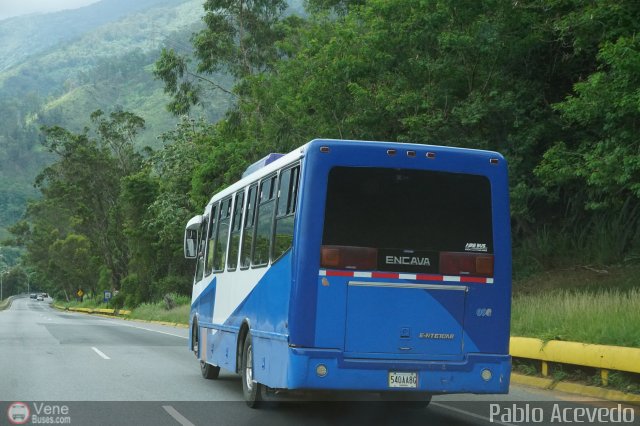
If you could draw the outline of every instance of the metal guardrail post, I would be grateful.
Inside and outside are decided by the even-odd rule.
[[[609,370],[605,369],[601,369],[600,371],[601,375],[601,381],[603,386],[608,386],[609,380]]]

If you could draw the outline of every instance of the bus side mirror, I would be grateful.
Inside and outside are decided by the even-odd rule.
[[[184,244],[184,254],[185,258],[190,259],[195,259],[197,256],[197,248],[198,234],[197,230],[186,229],[185,233]]]
[[[184,238],[184,254],[185,258],[189,259],[193,259],[197,258],[198,236],[198,230],[202,222],[202,216],[194,216],[188,223],[185,229]]]

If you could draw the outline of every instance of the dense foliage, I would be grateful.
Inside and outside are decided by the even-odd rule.
[[[88,114],[97,109],[108,111],[119,109],[130,111],[144,117],[146,125],[136,142],[141,146],[159,146],[158,135],[174,127],[178,120],[166,111],[162,83],[154,79],[151,69],[163,45],[187,52],[191,50],[188,40],[192,32],[200,28],[201,2],[197,0],[143,0],[132,2],[116,0],[104,0],[80,9],[42,15],[32,15],[0,21],[0,241],[8,237],[6,228],[21,218],[28,200],[39,196],[33,185],[34,177],[54,158],[40,147],[39,126],[61,126],[73,132],[80,132],[87,123]],[[217,94],[203,99],[205,107],[195,109],[192,114],[206,116],[211,122],[222,117],[228,106],[227,97]]]
[[[141,155],[130,141],[141,128],[141,118],[122,111],[93,115],[94,130],[74,133],[55,127],[44,128],[48,148],[58,154],[56,163],[45,170],[39,183],[44,199],[30,206],[27,225],[14,226],[14,235],[26,245],[28,264],[60,286],[119,287],[132,304],[160,296],[163,291],[189,291],[189,268],[180,258],[181,229],[189,216],[199,211],[212,193],[237,179],[246,165],[272,151],[286,152],[316,137],[402,141],[496,150],[507,156],[510,168],[512,214],[518,275],[571,262],[598,264],[617,263],[638,259],[640,251],[640,147],[638,139],[640,72],[640,4],[631,1],[589,2],[574,0],[503,1],[499,0],[308,0],[308,16],[289,15],[282,0],[208,1],[204,5],[204,28],[192,36],[193,54],[164,49],[153,69],[171,97],[169,110],[180,116],[212,95],[204,89],[233,93],[234,104],[218,123],[184,119],[176,129],[163,135],[164,148]],[[233,86],[220,78],[220,70],[235,77]]]

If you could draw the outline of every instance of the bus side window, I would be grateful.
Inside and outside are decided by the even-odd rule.
[[[280,175],[278,195],[278,203],[276,219],[275,238],[273,248],[272,258],[274,261],[278,259],[292,246],[293,238],[294,217],[297,198],[297,192],[299,176],[299,166],[282,171]]]
[[[215,238],[217,230],[217,210],[218,204],[212,205],[211,214],[211,221],[209,224],[209,230],[207,238],[207,247],[205,267],[205,276],[212,274],[213,264],[214,250]]]
[[[257,190],[257,184],[253,184],[249,189],[246,206],[246,212],[244,220],[244,230],[242,239],[241,254],[240,256],[241,260],[240,266],[243,270],[249,267],[251,263],[251,255],[253,247],[253,236],[255,216],[255,210]]]
[[[199,233],[200,234],[200,238],[198,246],[198,253],[194,283],[195,284],[203,279],[204,275],[205,265],[205,250],[207,243],[207,226],[209,221],[209,217],[205,217],[201,225]]]
[[[219,212],[218,228],[214,251],[213,264],[213,268],[214,272],[218,272],[223,271],[226,260],[227,245],[229,232],[229,226],[231,210],[231,198],[221,201]]]
[[[227,271],[232,271],[236,270],[238,262],[238,258],[240,247],[240,234],[242,223],[244,204],[244,191],[240,191],[235,194],[235,201],[231,229],[231,234],[229,246],[229,252],[227,266]]]
[[[270,246],[273,232],[272,229],[275,210],[276,180],[277,176],[273,175],[265,178],[261,181],[260,186],[258,208],[256,223],[256,233],[254,250],[252,258],[252,266],[263,266],[269,263]]]

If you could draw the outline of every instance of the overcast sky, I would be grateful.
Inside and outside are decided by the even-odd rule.
[[[72,9],[84,6],[98,1],[100,0],[0,0],[0,20],[5,19],[9,17],[33,13],[39,13],[52,12],[67,9]]]

